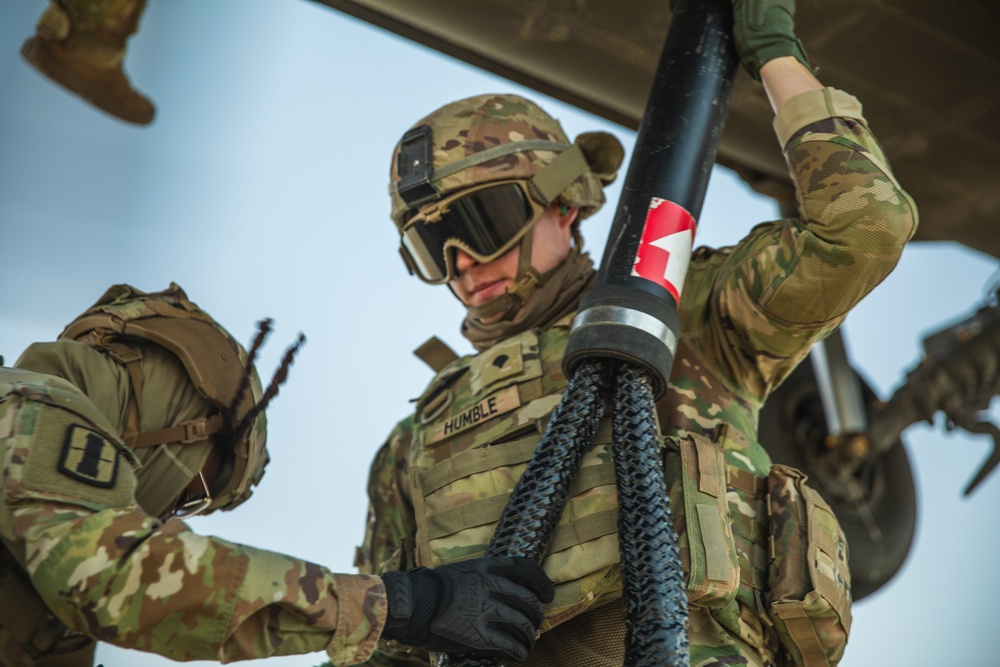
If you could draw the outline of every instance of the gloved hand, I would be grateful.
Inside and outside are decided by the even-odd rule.
[[[473,652],[481,655],[523,661],[534,644],[538,627],[542,620],[541,602],[551,602],[555,593],[551,582],[540,566],[530,559],[521,557],[486,557],[441,566],[431,569],[422,567],[407,571],[386,572],[382,576],[388,599],[388,618],[381,637],[438,652]]]
[[[794,33],[795,0],[733,0],[734,36],[735,47],[743,65],[750,76],[756,80],[760,80],[759,70],[764,64],[773,59],[784,56],[793,56],[812,71],[803,46]]]

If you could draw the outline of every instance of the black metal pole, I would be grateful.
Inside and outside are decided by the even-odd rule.
[[[674,0],[672,21],[637,136],[636,143],[602,261],[597,284],[584,296],[572,330],[563,364],[568,377],[581,361],[592,356],[621,358],[640,365],[651,371],[656,396],[663,395],[670,374],[680,328],[677,305],[694,235],[725,120],[737,61],[731,38],[731,0]]]
[[[672,21],[639,130],[634,151],[600,269],[597,285],[584,296],[572,329],[563,366],[570,378],[582,362],[602,358],[620,358],[614,417],[614,456],[619,499],[619,537],[624,575],[623,601],[626,613],[626,667],[682,667],[689,664],[687,599],[677,537],[674,531],[667,485],[662,472],[654,400],[666,391],[680,333],[678,307],[700,213],[723,129],[737,62],[732,42],[732,0],[674,0]]]

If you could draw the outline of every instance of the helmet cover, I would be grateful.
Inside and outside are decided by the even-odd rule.
[[[179,496],[190,479],[190,468],[196,476],[213,446],[221,446],[224,456],[224,474],[212,484],[212,501],[206,511],[233,509],[248,498],[261,478],[269,458],[266,448],[266,418],[262,409],[246,428],[235,434],[232,429],[264,398],[261,383],[245,349],[222,326],[190,300],[179,285],[172,283],[163,292],[145,293],[128,285],[113,285],[96,303],[67,326],[59,338],[72,338],[109,354],[124,365],[116,344],[138,343],[133,349],[148,349],[147,342],[164,348],[180,361],[197,392],[210,402],[221,426],[210,433],[191,427],[185,437],[138,448],[136,452],[143,465],[139,479],[148,478],[153,486],[159,477],[178,478],[178,467],[186,473],[179,476],[179,488],[161,488],[144,508],[153,515],[150,505],[165,507]],[[234,402],[245,377],[249,384],[234,408]],[[158,356],[147,353],[141,362],[155,364]],[[143,383],[156,369],[142,368]],[[144,391],[144,402],[157,399]],[[135,443],[137,438],[124,437],[127,445]],[[139,440],[153,432],[134,434]],[[142,496],[142,481],[137,496]],[[179,425],[162,424],[165,428]]]
[[[559,122],[529,100],[514,94],[488,94],[468,98],[445,105],[416,123],[410,132],[423,127],[429,128],[431,162],[428,169],[429,184],[438,198],[472,186],[495,181],[532,178],[571,145]],[[581,148],[589,168],[559,194],[560,203],[580,208],[580,220],[594,213],[606,202],[602,188],[613,181],[625,154],[619,140],[607,132],[591,132],[580,135],[574,142]],[[391,217],[400,230],[414,207],[400,194],[400,185],[410,165],[408,161],[401,166],[401,159],[405,154],[401,140],[394,151],[390,173]]]

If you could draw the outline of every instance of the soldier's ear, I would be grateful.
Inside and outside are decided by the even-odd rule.
[[[558,212],[559,214],[559,225],[561,228],[565,228],[571,225],[577,218],[579,207],[575,206],[569,206],[564,204],[559,206]]]

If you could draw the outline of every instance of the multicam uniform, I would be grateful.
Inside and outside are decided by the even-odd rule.
[[[672,507],[689,581],[691,664],[770,664],[778,646],[765,609],[768,564],[765,479],[773,466],[756,437],[759,410],[766,397],[806,355],[811,345],[840,326],[847,312],[891,271],[916,227],[916,206],[895,181],[854,97],[828,89],[801,94],[782,106],[774,123],[800,196],[802,218],[758,225],[735,247],[694,251],[680,305],[683,329],[668,392],[658,403]],[[521,332],[477,355],[458,359],[441,370],[417,403],[415,414],[398,424],[377,455],[371,470],[369,522],[357,563],[364,573],[435,564],[482,554],[511,491],[566,385],[560,362],[570,329],[567,317],[548,329]],[[616,529],[616,497],[608,426],[605,422],[586,456],[543,566],[558,586],[530,664],[585,666],[622,663],[625,631]],[[384,663],[421,657],[383,646],[371,662]],[[832,597],[849,608],[849,583],[832,575]],[[695,466],[696,489],[686,484],[681,470]],[[704,509],[704,498],[720,498],[721,508]],[[843,641],[829,653],[834,664],[842,655]]]
[[[44,604],[72,630],[121,646],[154,652],[176,660],[206,659],[227,661],[326,650],[335,664],[351,664],[368,658],[382,629],[386,613],[384,587],[376,576],[334,574],[317,564],[192,533],[180,519],[161,522],[147,515],[135,503],[134,459],[103,412],[72,384],[57,377],[10,368],[0,368],[0,452],[4,467],[0,497],[0,591],[6,612],[0,612],[0,666],[17,667],[36,664],[20,647],[25,639],[42,649],[58,639],[51,628],[63,628],[58,624],[18,628],[18,618],[30,616],[30,604]],[[71,635],[63,637],[66,648],[88,644],[88,639]],[[31,588],[41,597],[31,599]]]

